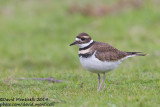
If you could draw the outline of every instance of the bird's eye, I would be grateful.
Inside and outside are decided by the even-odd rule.
[[[86,40],[84,39],[86,38],[81,38],[82,41]]]

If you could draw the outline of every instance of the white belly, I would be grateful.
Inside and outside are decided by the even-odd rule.
[[[113,70],[118,67],[118,66],[121,62],[121,60],[117,61],[103,61],[105,62],[101,61],[95,57],[95,54],[91,55],[93,56],[87,58],[79,57],[80,62],[85,69],[91,72],[95,73],[99,73],[108,72],[112,70]]]

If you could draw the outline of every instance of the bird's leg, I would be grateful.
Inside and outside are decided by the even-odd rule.
[[[103,91],[105,88],[105,83],[103,86]],[[104,72],[103,78],[106,78],[105,75],[105,74]],[[104,79],[104,80],[105,80],[106,79]]]
[[[103,90],[105,90],[105,85],[104,83]]]
[[[105,73],[103,73],[103,78],[101,83],[97,91],[99,92],[102,87],[102,85],[105,79]]]
[[[98,72],[98,87],[97,87],[99,90],[100,82],[100,74]]]

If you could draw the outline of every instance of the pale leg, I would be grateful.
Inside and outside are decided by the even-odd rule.
[[[100,82],[100,74],[98,72],[98,87],[97,87],[99,90]]]
[[[97,91],[99,92],[101,90],[103,83],[105,79],[105,73],[103,73],[103,78],[101,83]]]

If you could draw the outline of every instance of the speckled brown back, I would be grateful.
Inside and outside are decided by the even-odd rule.
[[[106,43],[99,42],[95,42],[94,45],[93,44],[91,48],[90,46],[91,52],[92,53],[96,51],[95,57],[102,61],[116,61],[125,57],[128,55],[126,52],[123,52]]]

